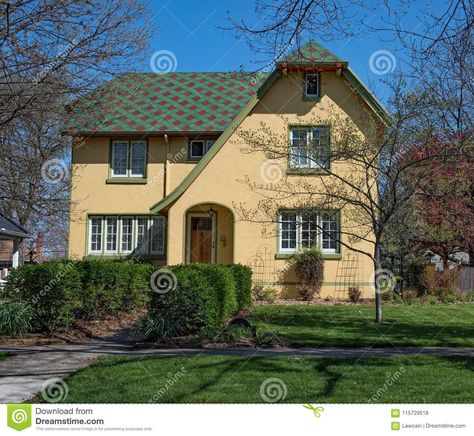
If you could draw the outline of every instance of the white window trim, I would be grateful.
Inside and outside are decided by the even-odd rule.
[[[166,221],[165,217],[161,216],[154,216],[149,219],[150,223],[149,228],[150,236],[149,247],[149,251],[151,255],[162,255],[165,253],[166,243]],[[159,225],[163,226],[163,239],[162,246],[158,249],[160,250],[153,250],[153,220],[158,220],[161,224]]]
[[[217,140],[196,139],[195,140],[191,140],[189,144],[189,157],[191,160],[195,160],[202,159],[207,152],[209,151],[212,146],[216,141]],[[193,153],[193,149],[192,145],[196,142],[202,142],[203,144],[203,150],[204,154],[202,155],[194,155]]]
[[[115,178],[127,178],[128,176],[129,167],[130,155],[129,150],[130,152],[130,146],[128,141],[118,140],[112,142],[112,146],[111,167],[111,176]],[[114,168],[115,152],[115,146],[118,144],[123,144],[126,143],[127,145],[127,166],[126,173],[124,174],[115,174]]]
[[[102,216],[93,216],[88,218],[89,223],[88,224],[88,253],[92,255],[102,254],[104,246],[103,247],[104,237],[104,220]],[[94,219],[100,219],[100,224],[101,232],[100,236],[101,242],[101,249],[99,250],[92,250],[92,220]]]
[[[113,140],[112,143],[112,147],[110,169],[110,176],[113,178],[144,178],[146,177],[148,157],[147,154],[147,141],[143,140]],[[122,144],[127,143],[127,168],[125,174],[115,174],[114,169],[114,163],[115,145],[120,143]],[[138,143],[143,143],[145,148],[144,159],[145,159],[144,164],[143,174],[132,173],[132,164],[131,166],[132,158],[132,145]]]
[[[330,147],[330,134],[329,127],[321,126],[300,126],[290,126],[290,140],[289,149],[290,147],[289,159],[290,167],[294,169],[327,169],[327,167],[324,167],[318,164],[311,155],[312,151],[313,131],[316,130],[327,130],[327,136],[329,144],[328,146]],[[295,147],[293,147],[293,130],[306,130],[306,148],[310,153],[307,152],[307,158],[308,164],[304,165],[294,164],[292,156],[292,152]],[[330,164],[328,161],[328,166]]]
[[[305,73],[304,78],[304,93],[305,97],[315,98],[320,97],[320,90],[321,84],[320,82],[321,78],[319,73]],[[307,90],[308,88],[308,77],[310,77],[311,76],[316,76],[317,78],[317,93],[315,94],[308,94]]]
[[[119,235],[119,240],[118,253],[130,254],[134,249],[134,232],[135,222],[136,220],[134,216],[120,216],[119,219],[119,230],[120,228]],[[123,226],[123,220],[129,218],[132,220],[131,225],[131,250],[123,250],[122,246]]]
[[[103,253],[108,254],[118,254],[120,246],[119,247],[120,240],[119,235],[120,237],[120,229],[121,221],[118,216],[105,216],[103,221],[104,231],[103,235],[104,233],[103,241],[104,239]],[[108,219],[112,219],[115,218],[116,220],[117,225],[116,236],[116,249],[114,250],[108,250],[107,247],[107,238],[108,234],[107,229],[107,221]]]
[[[134,216],[134,222],[133,227],[134,229],[133,246],[137,253],[137,255],[148,255],[150,252],[150,240],[149,236],[150,228],[150,223],[151,221],[149,216]],[[138,250],[138,220],[142,218],[146,220],[145,242],[146,240],[145,250]]]
[[[282,243],[283,223],[281,217],[283,213],[295,213],[290,210],[281,210],[279,213],[278,236],[278,249],[279,253],[284,254],[291,254],[296,252],[303,248],[302,245],[302,216],[301,212],[296,212],[296,248],[283,248]],[[339,249],[323,249],[322,244],[322,238],[323,234],[322,225],[322,212],[318,212],[318,216],[317,220],[318,230],[317,241],[316,246],[320,249],[322,253],[331,254],[340,254],[340,224],[338,227],[338,237],[337,244],[339,247]]]
[[[140,140],[132,140],[129,144],[129,162],[128,169],[129,177],[138,178],[143,178],[146,176],[147,158],[147,148],[146,141]],[[132,155],[133,145],[136,144],[143,144],[144,146],[144,162],[143,173],[133,173],[132,170],[132,161],[133,153]]]

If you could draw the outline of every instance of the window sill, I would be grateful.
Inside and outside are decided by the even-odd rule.
[[[106,184],[146,184],[147,182],[147,178],[140,178],[122,177],[124,178],[116,177],[111,177],[106,180]]]
[[[123,253],[119,254],[107,253],[89,253],[84,257],[89,258],[95,258],[99,257],[103,259],[117,260],[121,260],[125,261],[131,258],[140,258],[152,260],[166,260],[166,254],[161,255],[153,254],[154,255],[147,254],[143,254]]]
[[[291,168],[287,170],[286,174],[289,175],[302,176],[323,175],[330,175],[327,171],[331,169],[323,170],[325,169],[309,168]]]
[[[323,259],[334,260],[338,260],[342,259],[342,257],[341,253],[323,253]],[[275,254],[275,259],[288,259],[292,257],[294,253],[279,253]]]
[[[303,101],[319,102],[321,100],[321,96],[320,95],[314,96],[303,95],[302,100]]]

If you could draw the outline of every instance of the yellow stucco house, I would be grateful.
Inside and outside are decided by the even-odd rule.
[[[274,71],[269,74],[223,73],[136,73],[120,76],[101,90],[100,98],[90,99],[72,110],[69,132],[76,137],[73,148],[69,251],[70,258],[89,256],[147,256],[157,263],[169,265],[194,262],[240,263],[253,267],[255,282],[274,285],[284,297],[295,296],[296,277],[288,264],[288,257],[299,248],[315,244],[319,245],[326,259],[322,297],[345,298],[348,284],[358,285],[368,298],[374,294],[370,281],[374,267],[369,259],[339,244],[340,227],[344,225],[344,211],[303,213],[290,208],[283,198],[274,223],[264,223],[244,217],[238,211],[242,203],[248,211],[262,202],[262,195],[249,187],[249,183],[272,183],[261,176],[269,162],[264,153],[247,153],[239,130],[256,131],[264,124],[276,132],[289,137],[288,158],[279,168],[285,168],[282,179],[318,183],[310,170],[318,170],[301,151],[317,144],[319,148],[330,147],[330,131],[323,126],[312,125],[315,114],[323,114],[331,107],[351,118],[360,111],[369,111],[375,123],[382,122],[386,115],[383,108],[343,61],[313,40],[275,65]]]

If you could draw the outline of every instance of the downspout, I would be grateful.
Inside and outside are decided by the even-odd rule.
[[[164,139],[166,143],[166,152],[164,164],[164,170],[163,191],[163,198],[166,197],[167,193],[168,163],[168,158],[170,151],[170,146],[168,136],[169,135],[165,134]]]

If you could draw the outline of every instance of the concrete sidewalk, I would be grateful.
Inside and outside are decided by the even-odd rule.
[[[136,356],[184,356],[215,355],[261,357],[291,356],[300,357],[362,357],[419,356],[451,356],[474,357],[474,348],[412,347],[384,348],[310,348],[288,349],[235,348],[215,349],[135,349],[133,343],[103,340],[74,345],[14,346],[0,346],[0,350],[14,355],[0,362],[0,403],[22,402],[28,399],[41,390],[44,383],[51,379],[64,378],[70,374],[89,365],[96,357],[111,355]]]

